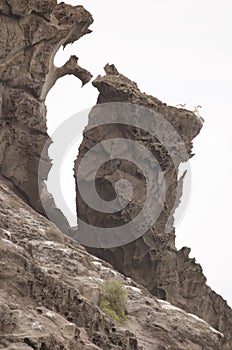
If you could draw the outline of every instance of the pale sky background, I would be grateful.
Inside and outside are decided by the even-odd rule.
[[[120,72],[136,82],[141,90],[156,97],[169,104],[187,103],[190,109],[199,104],[203,106],[201,113],[206,122],[200,134],[194,141],[194,152],[196,156],[191,160],[192,180],[192,193],[186,214],[176,230],[177,240],[177,247],[188,246],[192,249],[191,255],[201,264],[210,286],[224,297],[232,306],[232,257],[231,253],[232,235],[232,214],[231,210],[232,190],[231,182],[232,164],[232,119],[232,4],[231,0],[212,1],[206,0],[145,0],[141,1],[135,0],[88,0],[78,1],[64,1],[74,5],[82,4],[93,15],[95,22],[91,27],[93,33],[80,39],[76,44],[70,45],[64,51],[60,50],[55,59],[55,64],[61,66],[73,53],[79,57],[79,64],[90,71],[94,77],[102,73],[106,63],[114,63]],[[68,76],[58,81],[47,97],[48,119],[48,127],[50,135],[67,118],[78,112],[95,104],[98,93],[91,83],[82,89],[78,78]],[[68,156],[63,174],[63,180],[65,196],[70,206],[75,210],[75,192],[72,171],[73,166],[70,160],[73,156]]]

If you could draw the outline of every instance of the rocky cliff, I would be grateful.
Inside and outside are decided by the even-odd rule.
[[[67,74],[73,74],[85,84],[91,79],[91,74],[79,66],[77,57],[72,56],[63,67],[58,68],[53,65],[54,56],[60,46],[71,43],[90,32],[89,27],[93,20],[91,15],[81,6],[72,6],[52,0],[0,0],[0,222],[0,349],[33,349],[44,350],[48,349],[87,350],[93,349],[158,350],[206,350],[231,349],[231,311],[224,300],[210,290],[207,286],[200,266],[188,258],[189,250],[185,248],[178,252],[175,247],[175,234],[173,226],[173,213],[180,200],[184,176],[178,177],[178,166],[191,156],[192,140],[200,130],[203,122],[191,112],[166,106],[155,98],[141,93],[136,84],[120,74],[114,66],[106,66],[106,77],[98,77],[93,84],[100,90],[99,106],[111,102],[129,103],[133,116],[140,111],[139,106],[152,110],[162,116],[164,125],[166,119],[176,129],[180,138],[168,143],[170,153],[160,144],[159,139],[150,137],[148,133],[130,126],[112,125],[109,133],[108,126],[96,128],[94,133],[86,130],[76,166],[77,173],[80,160],[91,147],[101,139],[123,137],[147,147],[158,160],[165,177],[160,177],[159,169],[154,170],[151,188],[155,188],[158,178],[160,187],[166,181],[167,191],[164,197],[164,206],[154,226],[135,241],[114,249],[88,249],[93,253],[111,262],[114,266],[92,255],[81,245],[63,233],[70,233],[66,218],[56,207],[44,184],[51,165],[47,150],[43,148],[49,138],[47,134],[45,97],[57,79]],[[132,200],[123,211],[109,217],[101,215],[85,205],[77,193],[78,214],[85,222],[102,227],[116,228],[136,217],[143,204],[146,194],[143,172],[124,160],[126,153],[119,148],[118,163],[111,161],[98,172],[97,192],[107,200],[114,198],[114,184],[125,175],[127,179],[136,185],[132,195]],[[127,322],[124,326],[113,321],[99,307],[100,293],[100,283],[117,278],[128,291]],[[98,109],[93,109],[90,121],[93,125]],[[49,213],[42,207],[41,196],[48,204]],[[46,216],[57,218],[54,225]],[[122,203],[125,203],[125,192],[121,191]],[[162,136],[165,144],[168,133],[164,132]],[[180,145],[184,145],[184,151],[179,156]],[[79,232],[72,233],[75,237],[81,234],[81,224]],[[42,167],[38,178],[39,162]]]
[[[29,1],[1,0],[0,5],[0,122],[0,175],[18,195],[38,211],[45,214],[40,198],[38,186],[38,170],[40,158],[43,151],[43,159],[40,164],[42,168],[40,172],[41,177],[39,180],[42,192],[43,180],[46,180],[51,165],[46,150],[42,150],[48,138],[46,123],[46,115],[45,98],[57,79],[67,74],[72,74],[79,78],[85,85],[91,78],[91,74],[77,65],[78,58],[74,56],[62,67],[56,68],[53,63],[54,57],[59,48],[73,42],[82,36],[90,32],[88,28],[93,20],[91,15],[81,6],[72,7],[63,3],[57,4],[56,0]],[[67,231],[67,222],[60,211],[59,216],[59,225],[62,229]],[[51,197],[46,193],[46,189],[43,184],[43,195],[52,203]],[[57,211],[53,202],[50,208]]]
[[[106,65],[105,70],[107,75],[97,77],[92,84],[99,90],[98,104],[104,107],[94,108],[90,114],[88,127],[84,133],[84,138],[80,148],[75,167],[77,182],[77,211],[79,219],[91,226],[104,228],[125,225],[135,217],[142,208],[145,198],[146,181],[137,165],[127,161],[128,154],[135,151],[130,147],[117,145],[117,151],[113,150],[113,143],[118,139],[129,139],[149,149],[157,160],[160,166],[153,165],[152,176],[155,180],[155,184],[161,180],[165,185],[165,196],[161,212],[154,224],[140,237],[130,243],[111,248],[96,248],[92,244],[87,250],[112,264],[117,270],[146,287],[152,294],[202,318],[226,335],[228,342],[225,348],[231,349],[232,311],[224,300],[207,286],[205,277],[199,264],[189,257],[190,249],[185,247],[179,251],[175,247],[174,213],[181,200],[184,175],[178,178],[178,170],[181,163],[186,161],[186,156],[191,158],[192,140],[199,132],[202,126],[202,119],[190,111],[168,106],[157,99],[140,92],[136,84],[118,72],[114,66]],[[109,202],[116,196],[115,184],[122,179],[126,179],[131,183],[134,190],[131,202],[120,211],[111,212],[107,214],[93,208],[92,202],[86,203],[79,189],[80,184],[90,191],[92,187],[89,173],[94,171],[89,167],[87,176],[79,175],[79,167],[85,156],[90,157],[88,151],[95,148],[94,157],[103,161],[95,177],[96,190],[101,198]],[[119,123],[111,122],[110,115],[116,104],[121,105],[128,103],[134,106],[132,113],[136,119],[147,118],[149,122],[150,133],[134,126],[120,124],[120,110],[119,115]],[[173,130],[166,128],[165,135],[170,141],[165,145],[152,132],[152,123],[156,123],[160,115],[174,127],[185,147],[186,154],[174,162],[175,152],[181,152],[177,142],[173,142]],[[111,140],[111,149],[104,149],[105,140]],[[108,162],[102,160],[105,151],[109,151]],[[130,111],[124,109],[122,118],[129,119],[128,115]],[[141,112],[138,106],[147,107],[145,111]],[[147,117],[154,111],[153,121]],[[154,197],[153,205],[157,205],[158,198]],[[99,143],[104,146],[96,148]],[[96,229],[96,243],[98,238]],[[82,226],[80,221],[80,232]]]

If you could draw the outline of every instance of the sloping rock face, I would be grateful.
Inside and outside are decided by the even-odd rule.
[[[56,349],[79,350],[111,349],[124,350],[203,350],[221,350],[225,340],[223,335],[195,316],[175,307],[169,303],[155,298],[144,288],[122,275],[105,262],[89,254],[76,242],[61,233],[56,226],[30,208],[0,181],[0,334],[0,349],[21,349],[52,350]],[[128,291],[128,299],[127,308],[128,320],[125,326],[115,323],[99,309],[100,283],[112,279],[118,279]]]
[[[63,3],[57,4],[56,0],[25,1],[7,0],[0,0],[0,140],[0,175],[17,194],[38,211],[44,214],[40,199],[38,187],[38,170],[40,157],[45,144],[48,139],[46,123],[46,109],[44,101],[49,91],[57,79],[67,74],[75,74],[85,85],[91,78],[91,74],[77,64],[77,59],[74,55],[62,68],[56,68],[53,63],[54,57],[61,45],[66,45],[73,42],[82,36],[90,32],[88,28],[93,21],[92,16],[81,6],[72,7]],[[41,171],[40,185],[46,179],[50,168],[50,161],[46,150],[44,150]],[[67,222],[60,212],[60,227],[65,229]],[[43,187],[43,196],[48,196],[47,200],[51,202],[51,198]],[[54,202],[49,208],[56,211]]]
[[[190,249],[184,248],[178,251],[175,246],[175,235],[173,214],[180,201],[182,192],[183,176],[178,181],[178,172],[169,155],[161,143],[150,134],[129,126],[107,123],[91,129],[91,127],[97,114],[93,111],[90,115],[89,126],[84,133],[84,138],[79,150],[79,154],[75,166],[75,173],[78,174],[79,166],[88,151],[100,142],[110,139],[125,138],[131,139],[147,147],[157,158],[164,176],[166,188],[166,196],[161,213],[154,225],[141,237],[130,243],[114,248],[105,249],[86,247],[89,252],[109,262],[119,271],[125,275],[130,277],[148,289],[152,294],[202,318],[226,335],[227,341],[224,349],[231,349],[232,333],[232,311],[224,300],[206,285],[206,279],[199,264],[189,257]],[[124,102],[146,107],[153,110],[161,115],[173,126],[180,136],[190,158],[191,156],[192,140],[199,132],[202,126],[202,120],[190,111],[168,106],[157,99],[140,92],[136,84],[118,72],[114,66],[107,65],[105,69],[106,75],[95,80],[93,84],[99,91],[98,105],[114,102]],[[143,198],[144,179],[134,165],[123,161],[130,149],[118,149],[117,159],[104,164],[97,173],[96,188],[99,195],[106,200],[111,201],[115,194],[115,182],[124,177],[135,187],[132,203],[119,213],[103,214],[95,210],[82,199],[77,179],[77,213],[81,220],[95,227],[113,227],[122,225],[133,219],[134,208],[141,208],[141,198]],[[86,188],[91,187],[88,178],[81,178],[81,182],[86,182]],[[101,151],[96,157],[102,158]],[[107,114],[102,117],[107,119]]]
[[[227,340],[231,323],[225,323],[226,316],[231,319],[230,312],[225,316],[225,303],[215,295],[212,299],[214,308],[221,312],[220,327],[226,335],[221,334],[204,321],[153,296],[144,288],[119,273],[106,263],[92,256],[76,242],[62,234],[55,225],[39,214],[46,215],[42,206],[40,194],[47,203],[46,207],[51,209],[50,216],[58,218],[57,224],[64,232],[69,233],[69,226],[64,216],[55,206],[52,196],[48,194],[44,183],[51,165],[46,148],[41,161],[40,157],[47,140],[45,97],[57,79],[67,74],[73,74],[85,84],[90,80],[91,74],[77,64],[77,58],[72,56],[62,68],[56,68],[53,63],[53,58],[59,47],[73,42],[82,36],[90,32],[88,28],[93,21],[91,15],[81,6],[72,7],[63,3],[57,4],[57,0],[0,0],[0,187],[0,349],[68,349],[82,349],[169,350],[200,350],[229,349]],[[122,264],[115,258],[118,252],[110,251],[115,266],[140,281],[156,295],[170,300],[171,280],[173,283],[173,295],[179,295],[176,291],[179,287],[177,276],[189,295],[189,279],[185,280],[184,266],[193,271],[200,268],[187,258],[187,251],[176,252],[174,245],[174,231],[164,235],[161,228],[166,219],[162,219],[159,226],[151,230],[145,238],[138,240],[137,254],[133,253],[131,262],[127,261],[124,255],[126,251],[122,250]],[[113,278],[120,280],[129,291],[128,310],[128,323],[123,326],[116,324],[99,309],[100,283]],[[114,67],[107,67],[109,84],[105,86],[104,78],[98,78],[94,84],[104,87],[99,103],[108,101],[109,90],[113,101],[131,101],[127,95],[129,90],[135,102],[147,106],[148,96],[140,94],[135,84],[119,74]],[[199,131],[202,123],[193,114],[179,111],[179,118],[187,116],[192,124],[188,131],[180,132],[190,155],[191,149],[191,140]],[[161,278],[152,286],[143,278],[145,267],[150,268],[151,261],[156,263],[156,271],[146,277],[147,281],[157,276],[159,271]],[[159,259],[152,252],[147,259],[147,247],[153,244],[154,236],[160,246]],[[164,105],[157,100],[149,97],[149,106],[170,112],[170,108]],[[176,179],[175,184],[170,185],[169,192],[175,190],[178,183],[181,191],[182,180],[177,181],[177,173],[168,175]],[[207,315],[211,312],[216,328],[219,322],[209,305],[209,310],[203,310]],[[170,119],[177,128],[176,116],[177,110],[173,109]],[[172,213],[173,200],[171,195],[165,204],[170,205],[168,214]],[[182,291],[178,304],[186,306],[185,297]],[[170,260],[164,260],[162,250],[169,254]],[[195,299],[188,309],[192,311],[196,306]],[[155,152],[161,155],[162,151],[156,144]],[[38,180],[38,170],[40,159],[42,168]],[[177,272],[172,270],[173,263],[179,266]],[[170,167],[163,155],[164,166]],[[114,82],[117,76],[117,85],[115,89]],[[42,192],[39,194],[38,183]],[[135,263],[139,268],[133,269]],[[218,300],[217,306],[213,300]]]

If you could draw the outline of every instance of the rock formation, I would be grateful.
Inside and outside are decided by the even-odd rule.
[[[37,213],[12,192],[0,180],[0,332],[0,349],[11,350],[15,349],[24,350],[28,349],[45,350],[63,349],[68,350],[107,350],[111,349],[120,350],[196,350],[218,350],[222,347],[225,337],[203,321],[188,313],[152,296],[147,290],[114,270],[110,265],[91,255],[75,241],[61,233],[56,226]],[[118,279],[129,292],[127,309],[128,319],[126,324],[122,326],[114,322],[99,309],[100,283],[113,278]]]
[[[185,247],[178,252],[175,246],[174,212],[179,203],[182,192],[183,176],[178,181],[178,170],[174,165],[172,159],[162,144],[152,135],[133,127],[124,125],[107,123],[110,113],[102,113],[106,121],[105,125],[91,128],[94,121],[98,116],[98,110],[93,110],[89,118],[89,126],[84,133],[84,137],[75,166],[75,171],[77,175],[80,163],[88,151],[101,141],[109,139],[125,138],[134,140],[148,148],[157,158],[164,176],[164,180],[166,187],[166,197],[160,216],[151,229],[135,241],[115,248],[103,249],[87,247],[89,252],[111,263],[117,270],[146,287],[152,294],[202,318],[226,335],[228,340],[226,348],[231,348],[232,311],[224,300],[208,287],[200,265],[196,263],[194,259],[189,258],[190,249]],[[91,188],[88,178],[78,178],[77,185],[77,209],[78,217],[83,221],[95,227],[113,227],[122,225],[133,219],[134,213],[134,208],[141,208],[141,199],[145,181],[140,172],[136,169],[136,165],[130,164],[124,160],[130,150],[117,148],[117,159],[113,161],[114,156],[112,153],[112,161],[106,163],[97,171],[96,188],[101,198],[111,201],[115,194],[115,183],[123,177],[127,178],[135,189],[131,203],[120,212],[106,214],[94,209],[84,201],[79,190],[79,182],[86,182],[86,188]],[[140,92],[136,84],[118,72],[114,66],[107,65],[105,69],[107,75],[97,77],[92,84],[99,90],[98,104],[105,104],[113,102],[123,102],[146,107],[162,115],[177,131],[185,145],[189,157],[191,158],[192,140],[199,132],[202,126],[202,120],[190,111],[168,106],[157,99]],[[95,151],[95,157],[102,157],[103,149],[99,154]],[[156,175],[154,170],[154,177],[158,179]]]
[[[207,287],[200,266],[188,257],[189,249],[176,250],[172,216],[181,194],[182,178],[178,179],[178,174],[164,148],[155,140],[150,140],[147,135],[131,128],[112,128],[111,132],[116,136],[126,131],[128,138],[141,141],[157,156],[165,172],[165,180],[169,184],[164,208],[156,224],[143,236],[130,244],[110,250],[91,250],[96,254],[111,262],[116,268],[89,253],[75,241],[61,232],[69,233],[68,221],[57,208],[51,195],[47,193],[45,182],[51,165],[48,155],[48,149],[43,149],[49,138],[47,134],[45,98],[57,79],[67,74],[73,74],[85,84],[91,79],[91,74],[77,64],[78,58],[73,55],[61,69],[54,66],[53,59],[60,46],[69,44],[90,32],[89,27],[93,20],[91,15],[81,6],[72,6],[52,0],[0,0],[0,225],[0,349],[17,350],[31,349],[42,350],[50,349],[85,350],[99,349],[132,350],[230,350],[231,338],[231,311],[224,300]],[[203,123],[191,112],[169,107],[152,97],[140,93],[136,84],[120,74],[114,66],[106,66],[106,77],[98,77],[93,84],[100,90],[99,103],[124,101],[151,108],[164,116],[178,131],[190,157],[192,140],[198,133]],[[118,279],[129,292],[127,309],[128,321],[125,325],[115,323],[99,309],[100,284],[108,279]],[[104,171],[99,172],[99,183],[105,180],[106,171],[109,194],[104,192],[104,186],[99,186],[99,193],[107,198],[111,194],[115,170],[114,163],[110,162]],[[99,128],[96,134],[86,132],[80,152],[80,158],[107,130]],[[133,165],[121,162],[123,174],[129,171],[130,179],[137,181],[143,199],[143,178],[141,173],[135,173]],[[93,223],[96,218],[84,204],[80,206],[80,197],[77,196],[78,211],[88,222]],[[41,196],[49,204],[51,215],[57,218],[55,225],[47,219],[41,201]],[[137,213],[139,205],[118,216],[116,221],[121,223]],[[104,228],[106,216],[97,219]],[[38,167],[41,159],[42,171],[38,179]],[[138,194],[135,190],[133,199],[137,202]],[[195,316],[200,316],[209,323]]]
[[[73,74],[81,80],[84,85],[91,79],[91,74],[77,64],[78,59],[74,55],[62,68],[56,68],[53,63],[54,57],[59,48],[73,42],[82,36],[90,32],[88,28],[93,20],[91,15],[81,6],[72,7],[63,3],[57,4],[57,0],[26,1],[0,0],[0,36],[1,40],[0,51],[0,177],[8,182],[9,186],[28,203],[39,212],[44,214],[38,191],[38,168],[41,155],[48,138],[47,132],[45,98],[57,79],[67,74]],[[44,150],[40,183],[42,187],[43,180],[46,180],[51,165],[46,150]],[[60,227],[64,229],[68,224],[60,211]],[[43,187],[43,194],[51,202],[51,197],[47,195],[45,187]],[[56,210],[54,202],[51,206],[51,210]]]

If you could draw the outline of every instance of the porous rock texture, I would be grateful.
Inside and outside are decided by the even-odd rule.
[[[91,15],[81,6],[72,7],[63,3],[57,4],[57,0],[42,0],[38,1],[24,0],[0,0],[0,177],[5,180],[12,189],[34,208],[45,215],[38,191],[38,170],[40,158],[41,159],[41,168],[39,181],[44,199],[50,202],[50,210],[56,212],[56,217],[59,217],[59,225],[64,231],[68,230],[68,224],[61,212],[57,216],[57,210],[51,196],[47,192],[42,180],[46,180],[51,165],[46,148],[41,157],[45,143],[49,146],[46,122],[46,114],[45,99],[50,89],[59,78],[68,74],[72,74],[79,78],[85,85],[91,78],[91,74],[79,66],[77,57],[72,56],[64,66],[59,68],[55,67],[53,63],[54,57],[59,48],[73,42],[91,31],[88,28],[93,20]]]
[[[89,252],[109,262],[120,272],[136,281],[145,287],[154,295],[200,317],[225,334],[227,338],[225,349],[231,349],[232,339],[232,312],[225,300],[210,289],[207,285],[201,266],[195,262],[195,259],[189,258],[190,249],[185,247],[178,251],[175,246],[174,212],[181,199],[183,180],[182,176],[178,181],[178,174],[171,159],[162,144],[150,134],[134,127],[117,124],[107,124],[107,114],[102,116],[106,122],[105,126],[100,125],[90,130],[86,129],[75,166],[75,173],[78,173],[79,164],[89,150],[101,141],[109,139],[128,138],[140,143],[149,149],[157,158],[162,170],[166,187],[166,196],[162,211],[156,223],[141,237],[130,243],[114,248],[105,249],[86,247]],[[97,77],[92,84],[99,90],[98,105],[113,102],[124,102],[149,108],[160,114],[174,126],[183,141],[188,152],[188,156],[191,158],[192,140],[199,132],[202,126],[202,119],[190,111],[168,106],[157,99],[140,92],[136,84],[118,72],[114,65],[107,65],[105,69],[106,75]],[[84,201],[79,191],[77,181],[77,212],[80,219],[91,225],[97,227],[112,227],[124,224],[133,219],[134,208],[141,208],[142,189],[145,181],[136,167],[123,161],[130,150],[123,148],[121,152],[119,148],[116,160],[105,163],[97,173],[96,188],[100,196],[106,200],[113,200],[115,193],[114,188],[115,182],[124,177],[128,179],[135,189],[131,203],[120,212],[105,214],[96,211]],[[89,123],[90,127],[97,114],[94,110],[90,114]],[[87,182],[88,189],[88,179],[84,178],[80,181]],[[96,158],[102,155],[96,153]]]
[[[56,225],[64,232],[69,233],[69,227],[66,219],[56,207],[52,196],[48,193],[44,182],[51,166],[47,150],[49,138],[47,134],[45,98],[57,79],[67,74],[73,74],[85,84],[91,79],[91,74],[77,64],[77,57],[72,56],[63,67],[58,68],[53,65],[54,56],[60,46],[71,43],[90,32],[89,27],[93,20],[91,15],[81,6],[72,6],[52,0],[0,0],[0,198],[0,349],[21,349],[52,350],[56,349],[79,350],[103,349],[148,350],[212,350],[229,349],[228,336],[231,323],[225,328],[225,303],[216,296],[211,300],[218,300],[218,304],[213,304],[217,313],[222,315],[220,328],[216,317],[215,323],[223,332],[219,332],[203,320],[152,295],[148,290],[117,271],[109,264],[91,255],[75,241],[61,233]],[[118,279],[129,292],[127,309],[128,319],[126,325],[118,325],[99,309],[100,288],[99,284],[110,279]],[[188,251],[176,252],[174,245],[174,232],[164,235],[160,227],[160,234],[148,236],[156,238],[161,250],[166,249],[172,258],[157,265],[157,270],[163,278],[164,288],[152,293],[162,297],[169,292],[164,271],[170,271],[169,278],[177,273],[171,268],[173,251],[178,257],[179,271],[188,265],[188,271],[193,270],[192,275],[196,269],[194,262],[187,258]],[[191,113],[187,113],[193,123],[185,140],[187,149],[191,150],[191,140],[198,132],[202,122]],[[122,101],[126,98],[129,85],[133,85],[135,100],[141,97],[135,84],[124,78],[124,90],[121,95]],[[108,88],[111,89],[114,100],[118,100],[118,90],[111,83],[106,89],[106,96],[101,95],[102,102],[109,97]],[[113,83],[116,77],[121,85],[122,78],[114,67],[106,67]],[[150,259],[144,261],[140,254],[142,247],[138,248],[139,259],[138,270],[143,275],[142,261],[150,269]],[[45,213],[41,203],[41,195],[47,203],[51,213]],[[43,217],[47,215],[58,218],[55,225]],[[161,109],[165,107],[153,98],[149,98],[152,105],[157,103]],[[94,83],[104,86],[104,80],[99,77]],[[144,238],[144,253],[149,244]],[[41,171],[38,180],[38,167],[41,160]],[[147,279],[154,279],[153,269]],[[176,284],[173,283],[173,294],[176,295]],[[185,286],[185,273],[180,282]],[[149,290],[149,286],[141,277],[141,281]],[[176,117],[176,108],[173,112],[174,124]],[[131,267],[136,255],[132,254]],[[42,150],[47,142],[46,148],[41,158]],[[186,294],[190,290],[186,286]],[[216,315],[212,311],[212,319]],[[144,96],[146,106],[147,97]]]
[[[219,333],[208,324],[194,315],[188,313],[152,296],[147,290],[119,273],[109,264],[91,255],[75,241],[61,233],[54,224],[36,212],[17,196],[0,180],[0,323],[0,349],[19,349],[54,350],[58,349],[77,350],[113,350],[220,350],[225,340],[223,334]],[[100,284],[111,279],[118,279],[128,291],[127,313],[128,321],[123,325],[114,322],[99,309]]]

